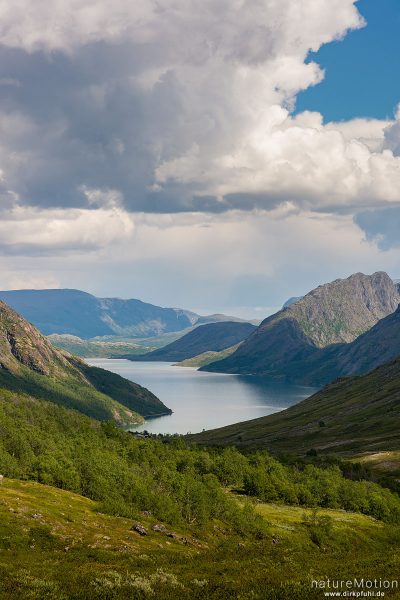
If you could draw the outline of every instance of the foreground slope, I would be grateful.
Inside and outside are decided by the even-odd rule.
[[[247,338],[256,328],[252,323],[231,322],[227,322],[213,323],[200,326],[191,331],[179,339],[164,347],[143,355],[142,356],[126,357],[134,361],[138,360],[151,361],[181,361],[192,358],[206,352],[219,352],[237,344]]]
[[[308,464],[303,470],[283,464],[262,452],[249,456],[232,449],[217,451],[185,446],[182,439],[156,440],[139,440],[109,423],[102,423],[56,405],[0,389],[0,463],[3,477],[0,489],[0,599],[29,598],[36,600],[128,600],[152,597],[162,600],[188,600],[254,598],[261,600],[319,598],[321,590],[311,590],[310,583],[315,571],[323,577],[334,573],[337,578],[385,576],[398,569],[400,557],[394,553],[393,546],[399,538],[400,500],[395,494],[370,481],[351,481],[345,478],[337,467],[322,469]]]
[[[264,375],[286,379],[290,374],[293,363],[305,361],[321,348],[334,344],[351,342],[375,325],[378,321],[394,312],[397,308],[400,301],[400,295],[397,287],[386,273],[379,272],[369,276],[359,273],[351,276],[347,279],[335,281],[317,288],[298,301],[266,319],[232,355],[225,359],[202,368],[208,371]]]
[[[79,411],[90,416],[103,420],[113,419],[120,423],[135,423],[143,421],[143,416],[154,416],[158,414],[165,414],[169,411],[151,392],[134,383],[101,369],[90,367],[75,357],[57,351],[37,329],[4,303],[0,301],[0,386],[8,390],[25,392],[37,398],[43,398]]]
[[[338,380],[304,401],[279,413],[253,420],[190,436],[189,439],[199,444],[232,445],[251,448],[265,448],[275,453],[295,453],[303,455],[311,451],[349,455],[356,455],[400,449],[400,357],[393,362],[386,364],[363,376],[356,376]]]
[[[71,492],[32,482],[6,479],[0,490],[0,598],[6,600],[29,598],[35,600],[126,600],[152,598],[159,600],[215,600],[241,598],[272,600],[279,598],[297,600],[321,598],[321,591],[310,587],[314,572],[347,580],[355,577],[391,579],[400,566],[400,558],[394,547],[396,540],[394,526],[384,526],[370,517],[336,510],[322,510],[316,517],[311,509],[260,503],[256,508],[268,524],[268,533],[264,539],[252,539],[232,534],[217,526],[194,536],[189,526],[176,528],[176,540],[153,531],[151,527],[156,521],[150,516],[140,515],[140,520],[150,534],[143,537],[131,530],[135,519],[107,515],[99,511],[99,503]],[[398,596],[395,591],[389,595],[395,600]]]

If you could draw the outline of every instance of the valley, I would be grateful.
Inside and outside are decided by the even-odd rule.
[[[360,274],[319,287],[260,324],[220,319],[216,322],[200,323],[148,337],[108,335],[83,338],[68,332],[46,336],[7,305],[0,302],[0,599],[84,600],[161,598],[287,600],[322,597],[315,581],[360,577],[390,581],[400,565],[399,433],[400,379],[398,286],[383,272],[368,277]],[[400,597],[398,587],[392,587],[390,597]],[[86,357],[86,361],[68,351],[75,349]]]
[[[400,94],[399,90],[400,0],[143,0],[0,0],[0,600],[249,600],[400,599]]]

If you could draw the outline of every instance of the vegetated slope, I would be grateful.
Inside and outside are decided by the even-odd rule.
[[[98,503],[76,494],[36,483],[6,480],[1,490],[0,517],[0,533],[2,561],[0,567],[0,597],[9,600],[28,598],[95,600],[106,597],[122,600],[149,596],[162,600],[196,600],[249,595],[269,600],[277,590],[284,590],[291,599],[320,598],[320,590],[310,590],[308,571],[318,564],[324,551],[324,564],[328,562],[335,574],[346,580],[356,572],[349,551],[344,550],[336,557],[339,545],[348,539],[357,545],[357,562],[365,577],[373,574],[366,563],[372,561],[380,576],[388,580],[396,566],[389,534],[389,526],[384,528],[370,517],[348,513],[345,520],[341,511],[326,510],[314,519],[314,529],[324,519],[330,523],[329,550],[320,548],[311,539],[312,511],[308,510],[261,504],[259,510],[270,524],[266,540],[243,539],[234,535],[222,537],[215,529],[205,541],[193,540],[187,528],[179,530],[178,540],[150,530],[155,520],[141,515],[140,520],[150,533],[143,537],[130,530],[135,521],[125,518],[108,516],[98,512]],[[282,552],[282,545],[291,555],[291,582],[287,582],[287,568],[266,570],[265,565],[276,565]],[[240,577],[234,577],[239,553],[242,567]],[[226,577],[221,575],[222,560]],[[308,550],[300,557],[303,547]]]
[[[233,322],[221,322],[203,325],[196,328],[184,336],[168,345],[144,355],[131,357],[125,356],[131,360],[154,361],[180,361],[194,357],[205,352],[218,352],[234,345],[240,342],[249,336],[257,327],[249,323]]]
[[[262,533],[263,525],[250,508],[244,514],[226,488],[232,488],[265,501],[283,500],[288,504],[337,508],[361,512],[382,520],[400,523],[400,498],[372,482],[367,485],[361,481],[350,481],[344,477],[339,464],[320,467],[310,464],[303,469],[283,463],[266,452],[244,454],[232,447],[221,451],[188,446],[179,438],[139,440],[110,422],[101,423],[78,413],[50,403],[0,389],[0,458],[2,473],[5,477],[30,479],[74,491],[102,503],[102,510],[111,514],[139,517],[140,511],[148,511],[157,519],[162,519],[172,525],[190,525],[202,531],[215,519],[224,521],[233,530],[245,533]],[[382,503],[376,503],[377,495]]]
[[[394,361],[379,367],[370,373],[337,380],[309,398],[288,409],[276,414],[191,436],[189,438],[199,444],[232,445],[253,448],[265,448],[275,453],[290,453],[305,454],[313,449],[319,453],[332,453],[346,455],[356,455],[391,450],[398,450],[400,446],[400,357]]]
[[[277,595],[295,600],[319,600],[322,590],[310,587],[310,573],[319,571],[322,561],[327,571],[344,581],[350,580],[357,576],[373,580],[377,575],[388,582],[399,569],[399,556],[393,549],[397,528],[364,515],[323,508],[317,513],[311,509],[274,504],[257,503],[256,510],[266,522],[266,535],[258,539],[215,526],[209,528],[207,533],[197,532],[195,537],[187,525],[173,528],[174,538],[151,528],[160,523],[152,516],[139,515],[139,520],[148,532],[148,536],[141,536],[130,528],[135,525],[135,519],[99,513],[99,503],[74,493],[34,482],[6,479],[0,491],[0,544],[2,559],[0,566],[0,598],[7,600],[26,598],[62,600],[99,600],[104,597],[116,600],[151,597],[161,600],[194,600],[248,597],[276,600]],[[290,575],[288,579],[287,555],[290,555]],[[242,567],[238,574],[238,559]],[[396,591],[390,597],[396,598]]]
[[[106,371],[90,367],[75,357],[57,351],[37,329],[4,303],[0,301],[0,386],[9,390],[25,392],[37,398],[44,398],[102,420],[114,419],[120,423],[135,423],[143,421],[143,416],[152,416],[156,414],[165,414],[169,411],[152,393],[138,385]]]
[[[177,308],[165,308],[147,303],[137,299],[99,298],[82,291],[70,289],[49,289],[47,290],[24,290],[0,291],[0,298],[37,327],[44,335],[57,334],[70,334],[84,339],[105,336],[144,337],[156,336],[164,333],[180,331],[199,323],[229,320],[228,316],[216,315],[202,317],[193,312]]]
[[[232,354],[236,351],[240,344],[237,344],[219,352],[214,352],[210,351],[204,352],[192,358],[186,359],[177,363],[176,362],[176,366],[189,367],[201,367],[209,364],[217,360],[221,360]]]
[[[319,349],[334,344],[351,342],[382,319],[395,311],[400,301],[399,291],[388,275],[382,271],[369,276],[358,273],[346,279],[335,281],[317,288],[295,303],[264,320],[249,338],[230,357],[202,368],[210,371],[265,375],[286,379],[293,363],[306,360]]]
[[[0,464],[4,479],[0,487],[0,598],[11,599],[24,597],[84,600],[108,598],[126,600],[147,595],[162,600],[178,597],[183,600],[252,597],[272,600],[284,592],[287,599],[319,598],[320,590],[310,592],[310,573],[319,572],[322,558],[328,571],[346,579],[359,575],[372,578],[377,567],[381,577],[398,568],[399,557],[393,556],[393,543],[398,537],[400,502],[398,496],[370,481],[351,481],[343,477],[340,467],[319,468],[311,464],[301,468],[283,464],[264,452],[246,455],[233,448],[214,450],[186,446],[181,438],[137,440],[111,423],[100,423],[65,408],[21,394],[0,390]],[[141,536],[135,527],[139,521],[148,534]],[[253,505],[245,494],[261,499]],[[241,490],[241,495],[230,493],[229,489]],[[312,507],[322,507],[318,514]]]

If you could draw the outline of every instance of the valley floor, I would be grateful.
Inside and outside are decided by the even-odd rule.
[[[312,581],[362,579],[395,580],[400,570],[400,527],[381,523],[369,517],[339,510],[314,510],[282,505],[258,503],[257,510],[268,522],[268,534],[264,539],[242,538],[227,532],[218,521],[202,531],[174,529],[175,537],[169,537],[150,528],[156,522],[151,515],[141,517],[141,522],[148,531],[148,535],[143,537],[131,529],[134,521],[99,513],[95,502],[73,493],[32,482],[6,479],[0,487],[0,598],[6,600],[20,599],[45,600],[100,600],[152,598],[159,600],[191,599],[224,600],[298,600],[324,598],[324,590],[312,588]],[[391,590],[385,593],[385,598],[400,598],[400,590]]]

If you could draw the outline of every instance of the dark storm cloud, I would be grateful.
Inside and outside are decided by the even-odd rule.
[[[192,141],[187,131],[191,126],[185,119],[184,95],[172,69],[162,75],[157,82],[146,89],[136,79],[148,62],[157,64],[157,51],[151,46],[138,48],[127,43],[113,45],[103,42],[85,45],[75,54],[33,52],[0,46],[1,161],[6,174],[7,184],[20,198],[22,203],[47,208],[88,206],[84,189],[119,190],[127,210],[162,213],[187,212],[203,212],[220,213],[234,209],[272,208],[285,199],[259,193],[229,193],[221,199],[202,190],[201,182],[195,186],[167,181],[162,188],[153,190],[155,170],[159,164],[189,150]]]
[[[78,54],[70,56],[59,53],[48,55],[38,52],[29,54],[22,50],[0,47],[0,87],[2,163],[6,165],[7,184],[21,197],[23,202],[49,207],[79,206],[87,203],[81,187],[121,190],[128,208],[132,210],[145,210],[152,196],[146,189],[152,184],[157,161],[170,159],[172,150],[184,151],[187,145],[176,134],[176,122],[181,110],[180,101],[173,73],[166,73],[147,93],[132,81],[142,60],[132,45],[110,46],[102,43],[84,46]],[[169,204],[168,193],[158,203]],[[180,201],[178,194],[174,200],[178,205]]]

